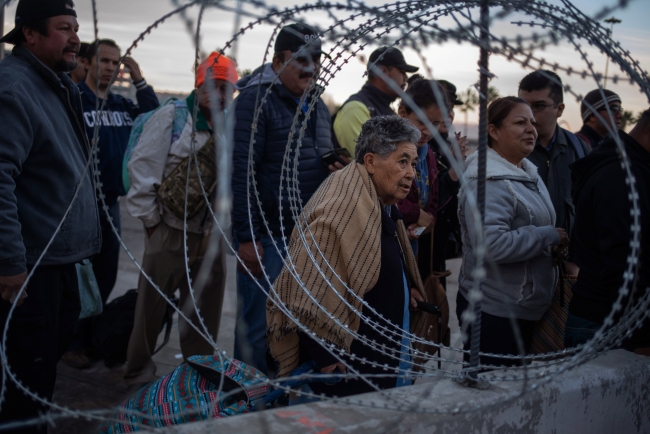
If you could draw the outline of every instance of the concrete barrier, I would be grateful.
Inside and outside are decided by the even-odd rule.
[[[254,434],[259,433],[315,433],[319,434],[342,433],[515,433],[614,433],[618,434],[639,433],[650,433],[650,359],[621,350],[616,350],[604,354],[592,361],[561,375],[518,398],[522,385],[522,381],[500,381],[491,383],[486,390],[469,388],[449,379],[387,391],[390,397],[402,403],[419,403],[422,413],[392,411],[384,408],[387,403],[390,408],[389,399],[377,392],[356,397],[373,407],[322,402],[283,408],[164,429],[167,434],[216,433]],[[425,411],[444,409],[457,409],[481,408],[481,410],[463,414],[432,414]],[[425,400],[421,396],[431,391]]]

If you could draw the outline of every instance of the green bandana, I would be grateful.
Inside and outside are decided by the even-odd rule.
[[[197,111],[197,116],[195,125],[197,131],[211,131],[210,127],[207,120],[199,108]],[[195,100],[195,90],[190,93],[190,94],[186,99],[186,103],[189,109],[191,114],[193,113]]]

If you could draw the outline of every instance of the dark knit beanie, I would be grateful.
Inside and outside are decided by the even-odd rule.
[[[583,99],[581,103],[581,117],[585,123],[589,117],[606,106],[615,101],[621,102],[620,97],[615,93],[606,89],[596,89],[589,92]],[[584,103],[588,103],[589,107]]]

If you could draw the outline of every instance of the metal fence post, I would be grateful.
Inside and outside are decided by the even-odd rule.
[[[485,188],[487,149],[487,114],[488,82],[489,34],[488,30],[489,22],[489,11],[488,0],[482,0],[480,8],[480,40],[481,40],[479,65],[480,70],[479,99],[479,136],[478,159],[478,185],[477,198],[478,206],[481,217],[481,227],[483,227],[485,216]],[[475,317],[471,331],[470,362],[470,367],[469,378],[476,381],[478,373],[476,369],[479,365],[480,338],[481,332],[481,301],[479,298],[474,305],[474,313]],[[480,292],[482,285],[482,276],[480,279],[478,286]]]
[[[3,4],[0,8],[0,37],[5,35],[4,34],[4,21],[5,9],[5,5]],[[4,56],[4,43],[0,43],[0,60],[2,60]]]

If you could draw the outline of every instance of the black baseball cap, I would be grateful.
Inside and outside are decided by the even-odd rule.
[[[56,16],[67,15],[77,17],[75,10],[68,7],[68,0],[19,0],[16,10],[15,19],[15,28],[0,39],[0,43],[8,43],[15,44],[20,41],[20,33],[24,25],[36,21]]]
[[[419,67],[407,64],[401,51],[394,47],[383,46],[372,52],[369,59],[368,66],[373,65],[393,66],[410,73],[418,72]]]
[[[288,50],[294,53],[304,48],[311,54],[325,54],[321,48],[321,40],[317,30],[311,26],[301,23],[295,23],[286,26],[281,29],[275,41],[274,50],[277,52]]]
[[[437,80],[439,84],[440,84],[445,88],[448,98],[449,102],[454,106],[463,104],[463,101],[460,100],[457,95],[457,89],[455,85],[445,80]]]

